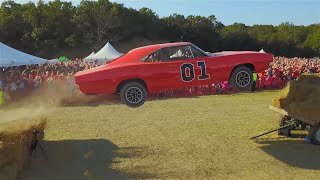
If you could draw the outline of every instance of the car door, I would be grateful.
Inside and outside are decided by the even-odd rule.
[[[176,83],[180,81],[181,81],[179,68],[179,64],[175,61],[175,59],[170,58],[169,54],[167,53],[171,51],[171,50],[167,48],[165,48],[157,51],[151,54],[145,61],[143,66],[144,68],[143,72],[144,76],[143,78],[146,82],[148,86],[148,91],[156,92],[166,90],[170,90],[174,89],[179,88],[179,84]]]
[[[214,66],[213,64],[214,62],[211,57],[208,56],[202,52],[198,50],[192,46],[189,46],[192,56],[193,58],[189,61],[194,65],[195,71],[195,79],[193,83],[191,84],[194,86],[208,85],[212,84],[212,79],[214,72]]]
[[[205,54],[193,54],[191,46],[181,46],[169,47],[161,49],[154,53],[151,58],[147,59],[147,61],[150,61],[144,71],[150,71],[147,81],[148,86],[149,90],[155,91],[168,90],[178,89],[186,87],[190,87],[202,85],[206,85],[210,84],[210,75],[207,68],[206,63],[208,56]]]
[[[194,60],[191,52],[189,46],[175,46],[177,47],[172,47],[167,49],[167,54],[169,54],[169,67],[168,71],[172,74],[174,74],[175,75],[170,78],[170,87],[173,89],[179,89],[185,87],[190,87],[197,83],[196,78],[197,80],[195,69],[197,62],[195,61]]]
[[[207,64],[208,56],[205,54],[201,52],[193,52],[191,46],[187,46],[183,48],[185,52],[188,52],[186,56],[175,62],[176,64],[176,70],[178,66],[179,67],[180,75],[180,81],[177,82],[177,86],[182,87],[190,87],[204,85],[209,85],[211,82],[211,77],[210,72],[213,71],[208,69]]]

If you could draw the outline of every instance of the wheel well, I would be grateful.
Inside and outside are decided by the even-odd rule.
[[[131,79],[125,80],[119,83],[119,85],[118,85],[115,93],[120,93],[121,88],[127,83],[130,82],[137,82],[143,85],[146,89],[148,92],[147,87],[147,86],[144,80],[137,78],[133,78],[135,79]]]
[[[243,66],[247,67],[253,71],[255,71],[255,69],[254,65],[250,63],[245,63],[247,64],[240,64],[234,67],[231,72],[229,78],[230,79],[232,72],[237,68],[241,66]]]
[[[241,66],[245,66],[252,70],[253,71],[255,71],[255,69],[254,65],[250,63],[245,63],[247,64],[240,64],[234,67],[232,71]]]

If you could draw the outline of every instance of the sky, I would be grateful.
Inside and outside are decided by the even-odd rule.
[[[109,0],[112,2],[122,3],[126,7],[137,9],[144,7],[149,8],[156,12],[160,17],[168,16],[175,13],[185,15],[199,15],[204,16],[215,15],[218,20],[227,26],[236,22],[243,23],[247,25],[262,24],[267,24],[278,25],[284,22],[290,22],[296,25],[308,25],[316,23],[320,23],[320,0]],[[39,0],[16,0],[14,2],[23,3],[31,1],[36,2]],[[82,0],[65,0],[73,2],[74,5],[78,5]],[[43,1],[47,2],[50,0],[45,0]],[[5,0],[0,0],[1,3]]]

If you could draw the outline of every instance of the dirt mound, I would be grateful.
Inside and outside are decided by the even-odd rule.
[[[305,118],[312,121],[319,121],[320,113],[320,74],[302,74],[297,81],[292,81],[288,84],[286,88],[281,91],[280,95],[274,98],[271,104],[276,107],[281,108],[285,110],[290,114],[294,114]]]

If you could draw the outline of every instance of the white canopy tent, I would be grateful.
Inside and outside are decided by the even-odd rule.
[[[51,64],[55,64],[60,63],[59,59],[52,59],[47,61],[49,62],[47,63]]]
[[[90,60],[91,57],[96,54],[93,50],[93,52],[91,54],[84,58],[84,60],[88,60],[86,59]]]
[[[25,53],[12,48],[0,42],[0,67],[4,67],[19,66],[26,65],[43,64],[47,63],[47,60],[42,58],[41,58]]]
[[[258,52],[262,53],[266,53],[263,48]]]
[[[86,61],[93,61],[97,60],[98,62],[98,63],[102,64],[106,62],[107,61],[109,61],[119,57],[123,55],[123,54],[118,52],[118,51],[114,49],[112,45],[108,42],[103,48],[96,53],[92,55],[91,56],[92,52],[89,56],[83,59]]]

